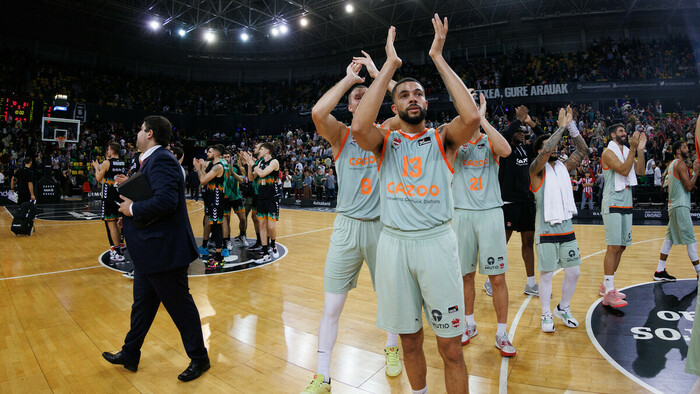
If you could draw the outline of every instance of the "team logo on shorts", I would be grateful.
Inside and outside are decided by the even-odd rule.
[[[488,265],[493,265],[495,263],[495,259],[492,257],[488,257],[487,262]]]
[[[452,320],[452,325],[454,328],[458,328],[460,324],[460,319],[458,318],[456,318]]]
[[[458,306],[456,305],[448,308],[448,313],[453,313],[458,312]]]
[[[435,309],[431,311],[431,314],[434,321],[439,322],[440,322],[442,318],[442,314],[439,310]]]
[[[576,252],[574,250],[570,250],[568,253],[569,257],[574,258],[576,256]]]

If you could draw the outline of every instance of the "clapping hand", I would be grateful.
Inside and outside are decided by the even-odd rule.
[[[394,65],[396,69],[402,66],[402,60],[398,56],[395,49],[394,44],[396,34],[396,30],[394,26],[391,26],[388,31],[387,40],[385,47],[385,51],[387,56],[386,62]]]
[[[379,72],[377,68],[369,54],[363,50],[361,51],[364,56],[360,57],[353,57],[353,63],[358,63],[365,66],[371,78],[375,78]]]
[[[435,33],[433,42],[429,51],[430,58],[434,58],[438,56],[442,56],[442,52],[444,44],[446,39],[446,35],[448,30],[448,22],[446,16],[442,22],[437,13],[436,13],[432,19],[432,23],[434,28]]]

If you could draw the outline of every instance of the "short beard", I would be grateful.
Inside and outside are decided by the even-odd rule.
[[[556,162],[559,158],[559,156],[554,156],[550,155],[548,159],[548,162]]]
[[[426,118],[427,112],[426,110],[421,108],[420,114],[416,116],[412,117],[408,115],[408,111],[399,112],[398,114],[400,119],[411,125],[417,125],[419,124]]]
[[[616,135],[614,137],[615,141],[621,145],[628,146],[629,146],[628,142],[628,138],[623,141],[622,139],[623,138]]]

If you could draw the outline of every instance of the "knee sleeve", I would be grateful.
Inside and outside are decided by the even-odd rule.
[[[551,283],[552,281],[554,272],[552,271],[548,271],[550,272],[541,272],[540,275],[540,283]]]
[[[672,246],[672,241],[668,239],[665,239],[662,245],[661,250],[661,254],[663,254],[668,255]]]
[[[697,246],[697,242],[695,242],[695,243],[687,245],[687,252],[689,257],[692,263],[693,262],[698,261],[699,257],[698,258]]]

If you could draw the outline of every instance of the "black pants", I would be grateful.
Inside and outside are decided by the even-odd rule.
[[[127,333],[122,350],[124,356],[129,363],[138,363],[140,358],[140,350],[161,303],[162,302],[179,331],[187,354],[193,361],[202,362],[208,359],[207,349],[204,344],[200,318],[197,308],[189,291],[187,271],[188,267],[184,266],[180,268],[169,271],[147,274],[135,269],[133,291],[134,302],[132,306],[130,331]]]

